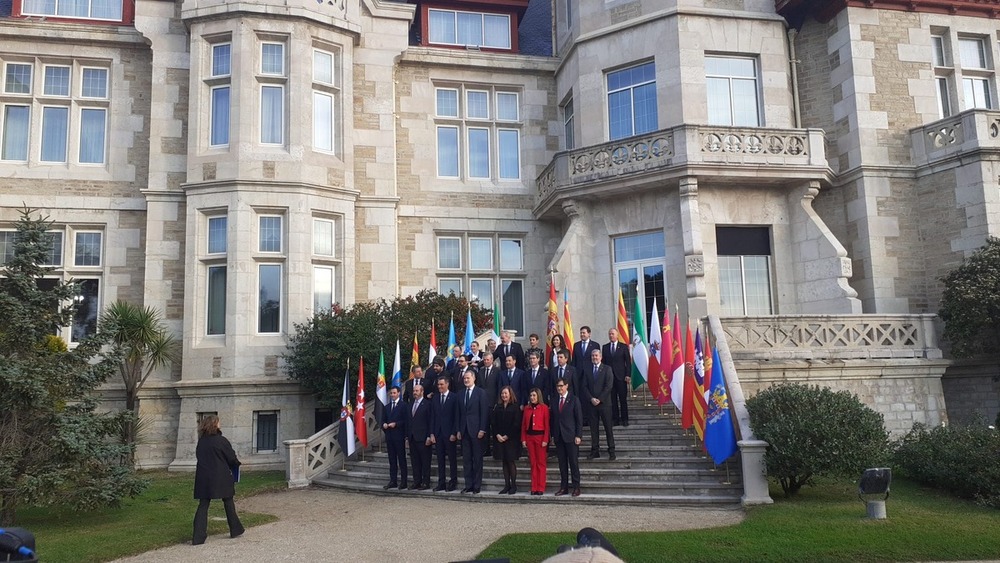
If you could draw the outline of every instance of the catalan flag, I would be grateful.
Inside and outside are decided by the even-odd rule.
[[[574,347],[573,330],[570,313],[568,294],[568,289],[564,287],[563,297],[564,309],[564,313],[563,317],[564,321],[564,331],[563,335],[565,347],[571,351]]]
[[[630,345],[630,337],[628,327],[627,316],[621,289],[619,289],[617,312],[617,331],[619,335],[619,340],[627,346]]]
[[[704,392],[705,368],[705,359],[700,332],[700,328],[697,327],[695,337],[694,387],[692,395],[693,413],[693,422],[696,432],[700,439],[704,440],[705,415],[706,407]]]
[[[550,284],[549,299],[547,305],[547,322],[546,345],[546,350],[545,361],[551,361],[552,355],[551,340],[558,332],[557,299],[556,291],[554,285],[554,279],[550,275]]]

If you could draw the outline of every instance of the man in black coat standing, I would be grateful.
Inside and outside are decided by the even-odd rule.
[[[432,435],[434,410],[432,406],[433,399],[424,399],[423,385],[414,385],[412,389],[413,393],[413,401],[410,407],[410,413],[407,438],[409,444],[412,467],[413,481],[410,489],[425,490],[430,488],[431,436]]]
[[[456,395],[449,391],[449,380],[447,376],[442,375],[437,380],[438,393],[432,403],[434,408],[433,415],[431,442],[434,446],[438,462],[438,482],[433,491],[453,491],[457,485],[457,460],[458,402]],[[446,466],[450,469],[450,473],[446,473]]]
[[[230,443],[221,433],[219,417],[215,415],[207,415],[200,421],[198,430],[199,438],[196,448],[196,456],[197,460],[194,487],[194,498],[200,502],[195,515],[192,545],[202,545],[207,538],[208,511],[212,499],[222,499],[224,506],[231,537],[236,538],[244,533],[244,528],[237,515],[233,499],[235,491],[234,480],[240,463]]]
[[[600,351],[600,344],[595,341],[591,340],[591,330],[589,326],[585,325],[580,328],[580,341],[576,342],[573,348],[572,363],[578,373],[582,372],[589,369],[591,362],[591,353],[595,350]],[[579,391],[574,392],[579,395]]]
[[[537,388],[542,392],[542,396],[538,398],[550,406],[553,392],[553,388],[548,370],[541,366],[541,362],[542,354],[536,351],[528,353],[528,367],[522,382],[522,388],[519,392],[520,402],[522,406],[527,405],[530,392],[532,389]]]
[[[500,366],[506,366],[506,357],[511,356],[515,357],[515,367],[522,370],[526,365],[525,355],[522,346],[518,343],[512,341],[512,336],[509,331],[505,330],[501,334],[501,342],[497,347],[494,355]]]
[[[410,370],[410,378],[403,385],[402,395],[405,402],[409,404],[413,403],[413,390],[414,386],[419,385],[424,388],[424,399],[432,399],[434,391],[434,383],[430,377],[425,376],[422,368],[418,365],[413,365]]]
[[[557,379],[555,386],[556,392],[550,410],[551,414],[550,435],[551,442],[555,442],[560,474],[560,487],[554,496],[562,496],[570,493],[570,474],[572,477],[572,496],[580,496],[579,446],[582,441],[583,423],[583,417],[580,401],[576,396],[569,393],[569,385],[567,379]]]
[[[407,471],[407,465],[405,455],[405,439],[407,435],[408,408],[400,397],[400,390],[398,386],[392,386],[389,392],[389,403],[383,411],[382,428],[385,435],[389,459],[390,481],[383,488],[387,490],[395,488],[404,489],[408,488]],[[397,481],[397,469],[401,480]]]
[[[619,332],[613,328],[608,332],[609,342],[603,346],[602,355],[602,362],[610,367],[614,377],[611,401],[613,424],[629,426],[628,407],[627,401],[630,381],[631,357],[629,347],[619,341]]]
[[[610,461],[616,459],[610,403],[614,377],[609,366],[602,363],[602,354],[600,350],[592,350],[591,355],[591,364],[586,371],[578,375],[581,382],[581,397],[587,413],[591,435],[591,452],[587,459],[595,459],[600,457],[598,421],[602,423],[604,427],[607,441],[607,447]]]
[[[462,444],[465,487],[461,493],[480,494],[483,472],[483,440],[487,432],[487,423],[489,415],[489,406],[485,391],[475,386],[475,371],[470,369],[464,376],[465,389],[462,393],[459,406],[459,438]]]

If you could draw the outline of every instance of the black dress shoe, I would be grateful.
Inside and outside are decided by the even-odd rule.
[[[517,488],[515,487],[511,487],[507,492],[508,495],[513,495],[517,493]]]
[[[387,485],[383,486],[383,489],[386,490],[397,488],[397,484],[395,483],[388,483]]]
[[[450,485],[445,489],[447,493],[448,492],[452,492],[455,491],[457,487],[454,485]]]
[[[245,530],[246,529],[239,529],[241,530],[235,532],[231,532],[231,538],[237,538],[244,534]]]
[[[623,426],[625,427],[629,427],[630,425],[629,420],[628,422],[627,420],[623,422]]]
[[[505,487],[498,492],[498,494],[507,494],[509,490],[509,486],[507,487]]]
[[[581,491],[580,488],[575,488],[574,490],[573,488],[572,495],[573,497],[577,497],[581,495]]]
[[[472,494],[480,494],[481,490],[478,488],[476,488],[471,490]]]
[[[193,540],[192,543],[192,545],[203,545],[205,542],[205,540]]]
[[[438,492],[446,490],[446,487],[443,485],[437,485],[433,490],[433,492]]]
[[[419,489],[419,486],[415,484],[414,484],[407,487],[409,490],[415,490]]]
[[[556,492],[554,496],[563,496],[568,494],[568,490],[564,488],[561,488]]]
[[[587,459],[598,459],[600,458],[600,454],[597,452],[591,452],[587,457]]]
[[[463,494],[472,492],[473,489],[468,487],[461,489],[461,493]]]
[[[612,453],[613,454],[609,454],[609,459],[610,461],[614,461],[618,458],[617,457],[616,455]]]

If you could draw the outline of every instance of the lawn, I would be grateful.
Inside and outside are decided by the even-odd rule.
[[[768,561],[809,562],[836,561],[908,561],[994,559],[1000,556],[1000,511],[983,507],[898,479],[892,486],[892,494],[887,504],[888,520],[875,521],[865,520],[865,506],[858,500],[854,483],[827,483],[803,489],[795,498],[785,499],[779,490],[771,492],[776,504],[751,508],[743,522],[735,526],[701,530],[670,532],[612,533],[606,534],[626,562],[699,561],[724,562]],[[543,560],[563,544],[575,544],[575,533],[560,534],[514,534],[503,537],[482,552],[480,558],[509,557],[512,562],[533,562]],[[608,509],[609,517],[613,517],[614,509]]]
[[[139,497],[124,500],[121,508],[81,513],[58,508],[23,508],[18,510],[17,525],[35,533],[39,559],[48,562],[91,562],[106,561],[174,544],[191,541],[193,516],[198,503],[193,498],[193,473],[169,473],[162,470],[141,473],[152,481],[150,487]],[[287,485],[282,471],[244,472],[237,487],[237,499],[262,492],[284,489]],[[209,535],[228,532],[221,501],[214,501],[210,510]],[[240,519],[246,527],[272,522],[278,518],[270,515],[240,512]]]

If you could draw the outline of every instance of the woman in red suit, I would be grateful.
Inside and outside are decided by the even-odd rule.
[[[535,388],[530,391],[528,404],[524,409],[522,417],[522,434],[523,445],[527,448],[531,473],[531,495],[543,495],[546,487],[547,447],[550,437],[550,422],[549,409],[542,400],[542,393],[540,389]]]

